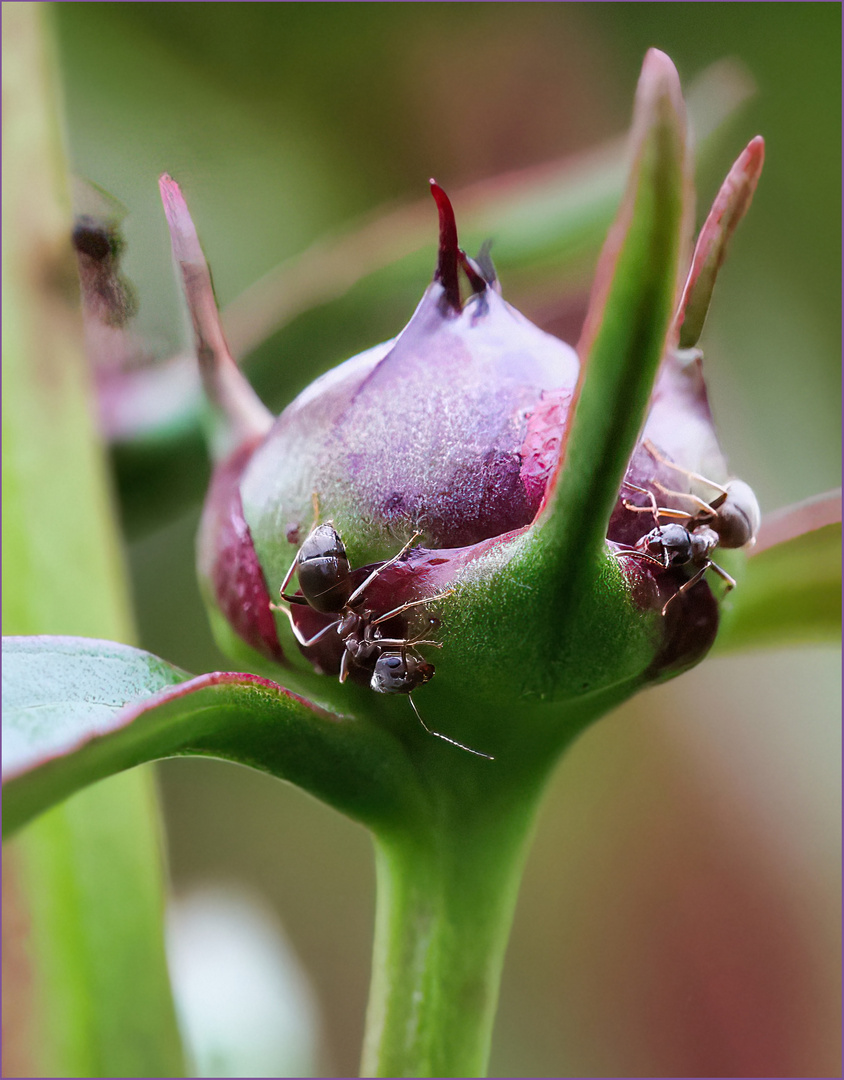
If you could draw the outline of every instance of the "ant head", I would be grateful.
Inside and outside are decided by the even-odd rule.
[[[643,537],[637,546],[660,561],[666,566],[683,565],[689,562],[692,556],[692,540],[688,530],[683,525],[672,523],[656,527]]]
[[[751,488],[742,480],[732,480],[727,487],[727,496],[720,508],[716,519],[711,523],[719,537],[721,546],[729,548],[739,548],[753,542],[759,528],[761,517],[758,502]]]
[[[350,565],[343,542],[331,523],[325,523],[313,529],[300,548],[297,558],[297,570],[300,589],[311,607],[322,613],[336,613],[342,611],[351,593]]]
[[[430,680],[434,674],[434,665],[422,659],[412,652],[384,651],[376,663],[370,685],[372,690],[382,693],[408,693]]]

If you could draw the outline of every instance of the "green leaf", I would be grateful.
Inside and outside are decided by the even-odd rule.
[[[4,830],[10,834],[49,806],[97,780],[148,761],[178,755],[216,756],[251,766],[296,783],[355,818],[369,823],[408,817],[419,797],[419,784],[401,744],[389,732],[374,724],[330,713],[269,680],[246,673],[213,673],[193,678],[149,653],[118,643],[79,638],[37,637],[3,639],[3,688]]]
[[[161,690],[184,681],[190,676],[144,652],[129,646],[81,638],[45,637],[10,637],[3,640],[3,697],[6,720],[3,726],[3,778],[24,773],[47,760],[66,755],[81,741],[109,730],[115,713],[129,703],[142,700]]]
[[[764,519],[756,548],[752,551],[739,587],[725,606],[716,647],[720,652],[753,647],[768,647],[803,642],[836,640],[841,630],[841,495],[839,491],[790,508]]]

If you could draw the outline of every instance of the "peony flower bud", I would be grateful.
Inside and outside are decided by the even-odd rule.
[[[284,411],[250,462],[241,484],[246,512],[255,537],[283,537],[293,524],[298,533],[309,526],[313,492],[343,534],[354,534],[356,551],[386,557],[416,532],[426,548],[466,546],[530,524],[538,510],[580,369],[575,350],[537,328],[502,299],[491,274],[489,281],[459,251],[452,207],[441,189],[432,183],[440,211],[440,246],[438,271],[407,326],[397,338],[346,362],[313,384]],[[467,270],[471,293],[464,303],[460,296],[460,268]]]
[[[755,140],[733,171],[701,236],[665,347],[646,419],[607,525],[601,561],[587,549],[554,572],[542,523],[553,515],[567,527],[557,488],[584,373],[576,350],[536,327],[504,300],[486,251],[473,261],[460,249],[452,205],[438,184],[430,182],[439,213],[439,254],[434,278],[402,333],[323,374],[273,422],[239,374],[225,344],[195,232],[177,186],[165,176],[161,187],[194,322],[205,386],[218,412],[217,465],[199,537],[199,572],[219,637],[309,682],[313,673],[381,693],[406,692],[432,680],[435,666],[448,669],[448,691],[473,702],[481,685],[506,687],[519,698],[574,697],[628,681],[657,679],[689,666],[707,651],[717,631],[717,605],[708,582],[713,576],[730,588],[734,579],[712,558],[716,550],[753,542],[759,511],[748,485],[730,482],[714,430],[697,350],[676,346],[686,310],[701,326],[727,238],[747,204],[761,165],[761,140]],[[653,131],[674,131],[683,120],[669,89],[654,107],[645,75],[640,111],[650,108]],[[581,556],[594,582],[591,593],[559,592],[560,582],[579,578]],[[657,53],[649,77],[657,88],[667,76]],[[584,611],[579,630],[569,617],[571,605]],[[602,313],[593,297],[590,334]]]

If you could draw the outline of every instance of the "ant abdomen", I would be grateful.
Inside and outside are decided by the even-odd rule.
[[[300,588],[309,605],[320,613],[338,613],[343,610],[351,594],[350,564],[343,542],[332,525],[326,523],[316,527],[302,544],[297,557],[297,574]]]
[[[761,516],[757,499],[749,485],[743,481],[734,478],[727,486],[727,497],[717,509],[717,513],[709,525],[718,535],[721,546],[727,548],[741,548],[754,540],[760,526]]]

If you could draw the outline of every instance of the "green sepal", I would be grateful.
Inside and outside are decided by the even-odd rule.
[[[842,535],[840,521],[825,525],[771,546],[748,558],[744,578],[724,611],[716,649],[721,652],[752,648],[836,640],[841,634],[841,559]]]

